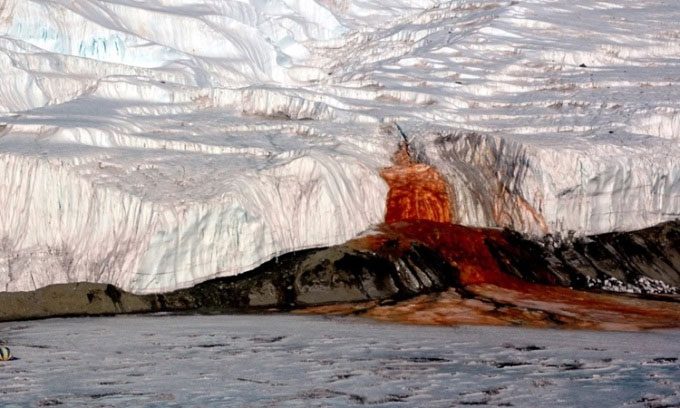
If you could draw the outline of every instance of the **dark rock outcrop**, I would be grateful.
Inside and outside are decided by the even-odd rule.
[[[332,303],[393,299],[403,299],[420,294],[443,290],[455,284],[457,272],[435,252],[421,245],[413,245],[405,251],[388,251],[372,252],[356,250],[343,245],[334,247],[290,253],[268,262],[250,272],[231,278],[214,279],[189,288],[158,296],[158,304],[167,310],[184,310],[189,308],[207,311],[230,309],[274,308],[284,310],[299,307]]]
[[[617,232],[567,240],[545,240],[541,242],[533,241],[513,231],[505,231],[504,235],[509,245],[499,246],[492,242],[487,243],[496,256],[499,265],[508,273],[531,282],[569,286],[580,289],[596,288],[641,293],[675,293],[680,286],[680,219],[653,227],[633,232]]]
[[[454,286],[457,272],[435,252],[423,246],[415,245],[404,251],[391,251],[389,247],[380,253],[357,250],[344,245],[289,253],[268,262],[249,272],[233,277],[213,279],[189,288],[158,295],[135,295],[120,290],[111,285],[83,283],[56,285],[29,292],[0,293],[0,321],[64,316],[101,315],[124,313],[173,312],[187,311],[214,313],[234,311],[287,310],[300,307],[333,303],[391,299],[398,300],[429,292],[438,291]]]
[[[435,249],[414,238],[399,240],[387,234],[366,247],[353,242],[328,248],[313,249],[286,254],[270,261],[249,272],[234,277],[214,279],[189,288],[163,294],[135,295],[121,291],[112,285],[83,283],[50,286],[31,292],[0,293],[0,321],[65,316],[187,311],[207,313],[282,310],[339,303],[378,301],[385,303],[407,299],[418,295],[458,288],[460,295],[466,294],[456,262],[446,261],[441,248]],[[501,273],[526,282],[563,286],[586,290],[617,290],[645,294],[674,293],[680,285],[680,220],[639,231],[624,233],[613,233],[577,239],[535,241],[512,231],[474,230],[477,236],[486,236],[477,249],[487,249]],[[481,259],[469,251],[456,252],[455,256],[473,263]],[[675,301],[677,296],[666,296],[666,300]],[[452,240],[465,239],[454,236]]]
[[[102,315],[149,312],[154,310],[152,302],[148,297],[135,295],[120,291],[112,285],[86,283],[52,285],[30,292],[8,292],[0,293],[0,321],[34,319],[63,316]]]

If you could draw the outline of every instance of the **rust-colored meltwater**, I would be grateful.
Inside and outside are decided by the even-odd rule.
[[[385,222],[390,223],[409,220],[413,221],[422,220],[446,223],[452,222],[453,218],[448,186],[445,180],[433,167],[412,161],[406,146],[402,145],[393,158],[394,165],[382,171],[382,176],[386,181],[390,188],[388,195]]]
[[[672,301],[648,300],[633,296],[578,291],[565,287],[532,283],[505,272],[500,263],[504,262],[493,248],[500,248],[511,254],[516,250],[500,229],[474,228],[451,224],[454,220],[448,186],[443,177],[431,166],[413,162],[405,145],[394,156],[394,165],[381,172],[390,187],[386,205],[387,209],[385,222],[376,234],[356,239],[348,244],[355,248],[380,253],[400,251],[416,243],[426,246],[435,251],[458,272],[458,286],[441,293],[425,295],[388,305],[380,305],[376,302],[315,307],[301,312],[328,314],[359,314],[380,320],[409,323],[446,325],[463,324],[519,325],[535,327],[555,327],[614,330],[635,330],[666,327],[678,327],[680,323],[680,304]],[[535,269],[531,271],[522,277],[540,273]]]

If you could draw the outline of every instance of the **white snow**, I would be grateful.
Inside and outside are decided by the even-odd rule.
[[[508,226],[534,234],[573,230],[580,234],[640,228],[680,216],[680,6],[668,1],[575,1],[301,0],[105,0],[2,0],[0,10],[0,291],[30,290],[53,283],[82,281],[107,282],[138,293],[172,290],[210,278],[241,273],[285,251],[341,243],[382,221],[387,187],[379,175],[399,142],[390,125],[396,120],[411,138],[419,156],[437,167],[451,183],[458,223],[486,226]]]
[[[661,281],[648,278],[643,276],[638,278],[634,284],[626,283],[613,277],[610,277],[603,280],[601,279],[593,278],[586,276],[588,288],[599,288],[604,290],[613,292],[634,293],[663,294],[674,294],[678,293],[678,288],[669,285]]]
[[[18,360],[0,363],[0,404],[4,407],[44,406],[169,407],[191,406],[212,407],[234,406],[339,407],[351,406],[406,407],[445,407],[469,405],[532,407],[540,406],[571,407],[649,407],[676,406],[680,403],[679,330],[638,333],[599,332],[492,327],[467,327],[445,328],[378,324],[348,319],[311,317],[250,315],[244,316],[134,316],[107,318],[65,319],[0,324],[0,344],[6,344]]]

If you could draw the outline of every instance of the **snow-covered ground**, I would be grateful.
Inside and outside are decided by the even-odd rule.
[[[396,121],[412,139],[419,156],[442,172],[452,187],[455,222],[484,226],[508,226],[534,234],[573,230],[580,234],[646,227],[680,215],[680,7],[674,1],[574,1],[306,0],[155,0],[0,0],[0,291],[30,290],[53,283],[87,281],[111,283],[135,293],[156,292],[189,286],[212,277],[238,274],[286,251],[345,242],[383,219],[387,186],[380,176],[400,140],[392,124]]]
[[[352,319],[253,315],[245,316],[135,316],[107,318],[65,319],[0,324],[0,340],[9,345],[17,360],[0,363],[0,406],[23,406],[169,406],[315,407],[366,405],[402,407],[448,407],[457,405],[600,407],[656,407],[680,405],[680,331],[632,333],[540,330],[492,327],[439,328],[368,323]]]

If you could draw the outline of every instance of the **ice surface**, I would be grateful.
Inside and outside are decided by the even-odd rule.
[[[241,273],[279,254],[301,248],[338,244],[383,220],[387,187],[380,175],[400,141],[391,124],[397,121],[411,138],[419,157],[436,167],[450,183],[457,222],[482,226],[507,226],[534,234],[573,230],[580,234],[645,227],[680,216],[680,28],[680,7],[671,1],[527,1],[219,0],[109,1],[1,0],[0,13],[0,291],[30,290],[53,283],[84,281],[107,282],[136,293],[168,291],[210,278]]]
[[[351,406],[447,407],[463,405],[580,407],[585,406],[615,407],[676,406],[680,401],[680,331],[631,333],[541,330],[491,327],[439,328],[368,323],[351,319],[248,315],[244,316],[149,316],[52,320],[0,324],[0,340],[8,345],[18,360],[0,364],[0,405],[5,407],[46,405],[83,406],[232,406],[251,407],[274,406],[308,407]]]

